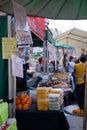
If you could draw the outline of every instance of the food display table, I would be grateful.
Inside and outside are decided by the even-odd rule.
[[[33,103],[30,108],[29,110],[16,110],[16,115],[18,130],[36,130],[34,129],[39,130],[69,130],[69,125],[65,116],[63,112],[61,111],[38,111],[36,105],[36,103]]]

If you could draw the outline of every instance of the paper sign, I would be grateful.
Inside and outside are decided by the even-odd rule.
[[[7,59],[11,58],[12,53],[13,54],[16,54],[17,43],[16,38],[2,38],[2,55],[3,59]]]
[[[30,55],[30,46],[29,45],[27,46],[18,46],[17,51],[17,56],[22,57],[20,58],[28,57],[29,59]]]
[[[18,30],[16,27],[16,34],[17,44],[20,45],[28,45],[33,43],[30,29],[28,26],[28,30]]]
[[[23,59],[22,59],[15,55],[12,55],[12,75],[14,76],[23,78]]]
[[[33,43],[31,33],[30,28],[28,24],[26,13],[25,8],[19,4],[15,1],[13,0],[12,3],[13,1],[13,6],[15,18],[15,24],[16,34],[17,44],[19,45],[32,44]]]
[[[12,3],[13,1],[13,6],[14,12],[16,23],[16,27],[20,29],[20,30],[24,29],[25,25],[26,27],[26,22],[27,20],[25,8],[19,4],[15,1],[13,0]]]
[[[55,60],[56,50],[56,49],[52,44],[48,42],[47,45],[48,53],[49,51],[48,58],[49,56],[49,61]]]

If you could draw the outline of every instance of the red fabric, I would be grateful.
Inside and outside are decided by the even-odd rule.
[[[7,130],[7,128],[11,125],[9,124],[5,124],[7,125],[3,128],[1,129],[3,130]]]
[[[44,41],[45,31],[45,19],[44,18],[36,17],[28,17],[28,23],[33,33],[34,33],[43,41]]]

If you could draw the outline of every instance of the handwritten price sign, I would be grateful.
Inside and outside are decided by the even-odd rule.
[[[16,54],[17,43],[16,38],[2,38],[2,55],[3,59],[10,59],[12,54]]]

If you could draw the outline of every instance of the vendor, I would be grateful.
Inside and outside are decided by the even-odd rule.
[[[43,72],[44,68],[43,64],[44,62],[43,61],[43,57],[40,57],[38,60],[38,64],[36,64],[36,71],[39,72]]]
[[[17,87],[17,91],[25,91],[29,89],[26,87],[26,80],[30,78],[28,74],[27,73],[27,69],[29,69],[29,55],[23,55],[22,59],[23,57],[23,78],[18,77],[16,78],[17,82],[16,81]]]
[[[48,69],[49,67],[49,72],[53,72],[55,68],[53,61],[52,60],[49,64],[49,66]]]

